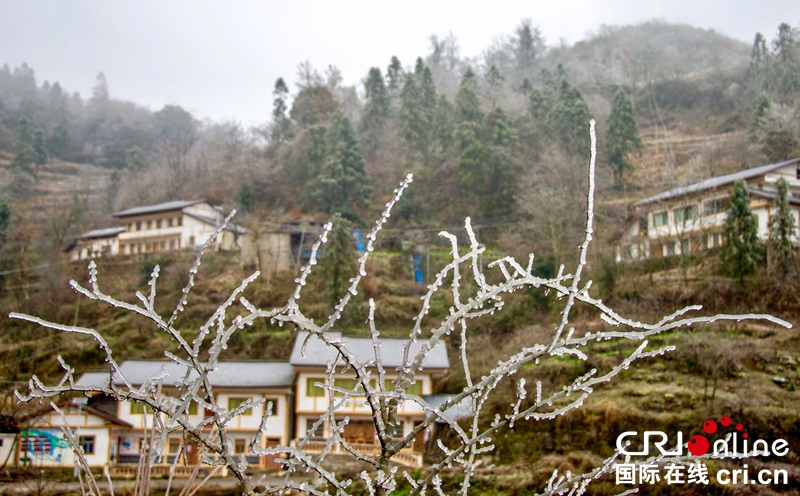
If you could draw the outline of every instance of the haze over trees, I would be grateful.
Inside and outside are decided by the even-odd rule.
[[[88,100],[51,82],[37,82],[31,66],[0,69],[0,143],[10,180],[2,195],[8,201],[30,190],[48,161],[87,163],[108,169],[107,193],[85,227],[105,227],[110,211],[129,206],[190,197],[206,197],[229,206],[242,205],[250,216],[278,221],[301,216],[324,219],[336,212],[356,223],[375,214],[404,174],[413,171],[420,180],[397,208],[403,229],[432,229],[455,224],[469,214],[485,240],[499,243],[504,234],[513,229],[557,263],[577,244],[580,222],[569,212],[580,211],[581,200],[571,193],[584,184],[579,167],[589,154],[585,126],[591,116],[599,122],[601,204],[641,188],[648,189],[788,157],[798,152],[797,115],[800,61],[797,29],[782,23],[772,37],[756,34],[752,47],[712,31],[654,21],[632,26],[603,26],[576,45],[549,45],[531,20],[522,20],[512,33],[497,37],[478,57],[463,57],[456,38],[431,36],[429,52],[413,60],[377,60],[358,86],[345,86],[339,69],[329,66],[321,73],[307,62],[299,65],[294,89],[281,77],[273,84],[272,101],[262,102],[266,124],[247,128],[236,122],[202,121],[178,105],[152,110],[114,98],[114,85],[100,72]],[[687,154],[675,149],[673,134],[716,135],[745,132],[749,139]],[[668,153],[654,172],[643,173],[639,154],[647,147]],[[600,212],[602,218],[619,222],[626,213],[614,207]]]

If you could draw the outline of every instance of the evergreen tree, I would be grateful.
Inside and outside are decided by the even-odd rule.
[[[586,131],[589,120],[589,110],[579,89],[568,82],[566,78],[562,78],[557,98],[548,113],[548,124],[563,151],[585,158],[589,158],[589,142]]]
[[[141,171],[146,169],[148,164],[147,163],[145,152],[140,147],[134,146],[126,150],[126,157],[125,166],[131,171]]]
[[[427,115],[423,106],[423,97],[416,83],[415,77],[411,74],[406,74],[405,81],[400,96],[400,109],[398,118],[399,124],[399,132],[404,141],[413,149],[425,155],[427,150],[429,128]]]
[[[620,89],[615,94],[611,103],[611,110],[608,120],[608,128],[605,138],[605,151],[608,165],[612,169],[616,186],[622,185],[625,171],[633,171],[633,167],[626,159],[627,154],[633,149],[640,150],[643,146],[639,136],[637,124],[632,105],[624,92]]]
[[[776,263],[773,269],[785,279],[791,268],[795,257],[795,252],[793,240],[797,234],[795,218],[794,214],[788,203],[788,184],[785,178],[780,178],[777,183],[777,194],[773,206],[773,213],[771,221],[770,242],[772,254]]]
[[[48,157],[47,148],[45,140],[45,135],[43,129],[38,129],[34,132],[32,146],[36,158],[34,162],[38,165],[44,165],[46,162]]]
[[[731,277],[737,277],[741,284],[744,276],[751,273],[755,270],[760,254],[758,243],[757,219],[750,208],[750,198],[746,183],[742,180],[735,180],[732,195],[726,210],[727,214],[723,229],[723,235],[724,241],[720,251],[721,259],[726,270]]]
[[[289,90],[287,85],[283,78],[277,78],[273,93],[274,98],[273,103],[273,110],[272,114],[273,120],[272,143],[280,143],[292,139],[291,122],[287,114],[288,109],[287,101]]]
[[[766,93],[762,92],[759,96],[754,105],[753,116],[751,123],[750,132],[752,141],[757,141],[759,138],[759,132],[765,123],[772,110],[772,102],[770,98]]]
[[[462,80],[458,91],[456,95],[455,104],[456,139],[462,150],[467,149],[472,143],[481,138],[484,117],[480,105],[475,86],[475,75],[469,67]]]
[[[10,168],[30,175],[35,178],[37,176],[35,166],[39,158],[34,147],[34,131],[30,120],[26,118],[21,118],[19,125],[17,135],[14,146],[14,156],[10,164]]]
[[[66,118],[62,118],[58,123],[53,130],[51,138],[48,143],[51,155],[58,158],[65,159],[72,147],[72,142],[69,124]]]
[[[437,103],[436,88],[430,68],[426,66],[422,71],[420,78],[417,80],[420,87],[424,109],[429,112],[431,117],[433,114],[433,110]]]
[[[357,213],[357,209],[364,209],[369,207],[369,197],[372,191],[369,178],[364,169],[365,162],[363,157],[360,153],[360,148],[352,124],[342,111],[338,110],[332,115],[327,138],[330,148],[327,155],[325,164],[318,178],[316,191],[311,195],[328,214],[340,213],[344,218],[357,222],[364,223]]]
[[[437,141],[442,151],[446,150],[452,145],[454,138],[454,131],[453,122],[454,110],[453,106],[447,99],[446,95],[440,94],[436,104],[432,130],[434,139]]]
[[[402,66],[399,60],[396,56],[393,56],[387,69],[387,84],[388,88],[391,92],[395,92],[400,89],[400,88],[403,83],[403,71]]]
[[[356,274],[357,266],[357,254],[354,243],[352,224],[337,213],[332,217],[332,227],[327,242],[323,247],[323,253],[319,262],[321,275],[327,283],[327,299],[330,306],[334,308],[345,295],[350,285],[350,279]]]
[[[241,210],[245,212],[252,212],[252,197],[250,188],[249,183],[245,182],[240,185],[237,195],[237,202]]]
[[[364,84],[366,100],[363,117],[361,123],[362,129],[375,129],[381,126],[384,121],[388,117],[390,105],[390,98],[382,75],[380,69],[375,67],[370,69],[367,79]]]

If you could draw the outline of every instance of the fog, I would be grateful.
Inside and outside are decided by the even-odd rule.
[[[330,64],[341,69],[345,85],[359,84],[371,66],[386,67],[391,56],[397,55],[406,67],[428,52],[430,35],[447,36],[451,31],[459,42],[462,56],[477,57],[496,37],[510,34],[522,18],[529,18],[539,26],[548,44],[574,43],[603,24],[629,24],[656,18],[713,29],[749,43],[757,30],[771,38],[779,22],[800,22],[800,2],[789,0],[754,2],[745,0],[696,2],[691,0],[642,2],[634,0],[539,2],[405,2],[392,4],[358,1],[303,1],[293,2],[259,1],[217,2],[203,1],[147,1],[106,3],[87,1],[59,1],[25,2],[2,0],[0,4],[0,63],[13,67],[26,63],[35,69],[38,81],[59,81],[64,88],[88,97],[98,72],[104,70],[112,97],[133,101],[156,110],[167,104],[179,104],[200,118],[236,119],[246,123],[263,122],[270,116],[272,83],[283,76],[295,92],[296,65],[307,59],[322,72]]]

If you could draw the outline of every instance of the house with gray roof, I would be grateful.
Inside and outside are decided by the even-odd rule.
[[[259,443],[262,448],[290,444],[294,418],[293,401],[296,374],[289,362],[253,361],[230,361],[217,363],[214,369],[208,373],[208,379],[213,389],[213,398],[217,406],[230,410],[247,401],[265,400],[265,404],[248,410],[230,420],[227,431],[235,455],[244,454],[250,464],[264,468],[278,468],[274,457],[250,455],[250,442],[259,429],[267,402],[271,403],[271,413],[267,420]],[[86,405],[93,412],[100,412],[120,422],[102,445],[107,452],[97,454],[97,460],[116,468],[111,472],[120,473],[129,465],[139,463],[146,425],[152,425],[151,412],[141,403],[133,401],[118,401],[104,394],[100,390],[109,386],[121,386],[127,382],[136,387],[150,384],[159,385],[166,396],[177,395],[183,380],[196,378],[196,372],[174,362],[166,360],[127,360],[120,365],[120,371],[112,374],[108,371],[84,373],[76,382],[77,386],[96,390]],[[177,432],[169,437],[163,462],[166,467],[173,461],[184,438]],[[192,401],[187,412],[191,421],[198,424],[211,414]],[[185,460],[190,466],[197,462],[199,453],[197,444],[189,443],[185,450]]]
[[[132,207],[112,214],[123,226],[95,230],[82,234],[69,250],[72,260],[92,258],[104,255],[128,255],[178,250],[187,248],[194,249],[204,244],[209,238],[222,224],[224,217],[221,207],[213,206],[206,199],[172,201],[151,205]],[[217,250],[241,250],[243,242],[243,235],[247,233],[247,229],[229,222],[212,247]]]
[[[322,450],[332,434],[329,423],[317,424],[317,420],[330,408],[331,390],[327,373],[329,364],[337,366],[333,376],[333,387],[354,392],[351,397],[345,398],[343,393],[333,391],[333,400],[337,406],[335,414],[339,420],[349,417],[349,421],[344,428],[343,436],[348,443],[367,454],[375,450],[379,450],[370,408],[362,395],[358,393],[361,388],[352,369],[345,369],[337,349],[314,336],[307,339],[307,333],[300,333],[296,339],[289,362],[297,375],[295,394],[295,436],[299,439],[309,438],[305,445],[306,451]],[[435,382],[447,373],[449,366],[446,343],[440,342],[427,353],[406,394],[418,397],[421,401],[407,400],[401,403],[397,412],[397,424],[392,426],[393,436],[399,439],[411,432],[426,416],[422,401],[424,397],[433,393]],[[385,379],[384,385],[378,384],[378,371],[373,339],[347,336],[337,332],[328,332],[329,336],[339,342],[362,364],[371,372],[370,386],[388,392],[394,390],[394,382],[404,365],[406,339],[380,338],[378,342]],[[402,451],[394,460],[411,466],[420,466],[426,437],[418,435],[413,446]],[[411,361],[429,341],[425,339],[419,339],[411,344],[408,356]]]
[[[759,239],[769,239],[778,179],[784,178],[789,186],[789,203],[797,222],[800,217],[800,157],[706,179],[695,183],[679,186],[633,203],[634,214],[629,217],[622,233],[617,239],[617,249],[616,260],[620,262],[689,254],[719,247],[723,242],[722,231],[726,216],[727,205],[735,180],[742,180],[746,183],[751,199],[751,209],[757,217]]]

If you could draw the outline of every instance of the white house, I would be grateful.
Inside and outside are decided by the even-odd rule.
[[[618,262],[687,254],[701,250],[719,247],[722,242],[722,231],[726,216],[725,210],[735,181],[740,179],[746,182],[751,200],[750,208],[758,218],[758,233],[761,240],[769,239],[771,219],[774,212],[773,203],[779,178],[785,178],[789,186],[789,203],[797,223],[800,210],[800,157],[788,160],[744,170],[669,190],[634,203],[634,214],[628,219],[623,234],[618,238],[616,258]]]
[[[201,246],[222,224],[224,217],[220,207],[213,206],[205,200],[181,200],[152,205],[135,207],[112,214],[124,225],[124,231],[118,234],[118,254],[130,254],[168,251]],[[244,228],[229,223],[214,246],[218,250],[228,250],[241,248],[236,237],[247,232]]]
[[[19,441],[15,448],[17,455],[17,462],[37,467],[65,467],[70,468],[74,466],[74,452],[62,429],[66,425],[83,450],[84,456],[91,467],[103,467],[113,461],[113,448],[117,435],[131,428],[131,424],[111,414],[88,405],[78,405],[71,403],[65,403],[60,408],[64,414],[64,419],[54,410],[32,420],[31,424],[20,432]]]
[[[205,199],[172,201],[154,205],[135,207],[112,214],[123,226],[96,230],[82,234],[69,250],[71,259],[78,260],[107,255],[127,255],[179,250],[185,248],[194,249],[204,244],[207,240],[219,227],[224,219],[221,208],[210,204]],[[230,222],[212,247],[217,250],[239,250],[242,246],[242,236],[247,230]]]
[[[123,227],[112,227],[110,228],[92,230],[81,235],[69,249],[71,260],[91,259],[100,257],[117,255],[118,251],[118,243],[117,236],[126,229]]]
[[[254,401],[262,398],[272,403],[272,410],[258,445],[262,448],[288,444],[293,419],[291,398],[295,374],[287,362],[239,361],[235,362],[220,362],[208,376],[213,389],[216,404],[227,409],[232,409],[250,399]],[[109,464],[113,466],[128,465],[135,467],[139,460],[144,439],[145,422],[152,425],[152,414],[141,402],[117,401],[99,393],[89,400],[89,407],[96,411],[101,411],[123,423],[109,432],[110,441],[95,448],[98,452],[98,462],[103,459],[102,465]],[[234,454],[244,454],[251,465],[267,468],[277,468],[273,457],[250,455],[250,443],[258,431],[264,412],[265,404],[231,420],[227,426],[229,439]],[[163,392],[167,395],[177,395],[175,383],[183,378],[186,369],[170,361],[148,360],[128,360],[121,365],[121,372],[132,385],[138,387],[151,378],[164,372],[168,375],[163,380]],[[109,381],[109,372],[88,372],[77,381],[78,386],[100,386]],[[183,440],[181,433],[177,432],[168,438],[163,464],[171,464]],[[188,415],[193,422],[200,422],[210,414],[193,403],[189,407]],[[188,443],[185,460],[190,465],[196,464],[200,456],[197,443]],[[114,377],[114,384],[121,385],[120,377]]]
[[[331,438],[330,424],[324,423],[315,427],[317,421],[330,407],[328,390],[318,384],[327,384],[327,365],[337,360],[338,351],[316,338],[309,339],[303,355],[302,348],[307,334],[301,333],[296,339],[290,360],[292,366],[297,374],[295,403],[296,425],[295,436],[299,439],[310,437],[310,441],[318,440],[323,442],[307,442],[303,449],[311,452],[324,446],[324,440]],[[362,397],[349,399],[335,411],[339,420],[349,416],[349,422],[344,429],[343,436],[348,443],[365,453],[379,449],[376,439],[370,408]],[[445,375],[449,367],[446,345],[440,342],[426,357],[414,383],[408,388],[407,393],[422,397],[432,394],[434,381]],[[383,339],[379,341],[387,388],[392,388],[392,382],[397,376],[397,370],[402,367],[406,339]],[[401,438],[411,432],[417,424],[425,418],[425,411],[418,403],[407,401],[400,405],[397,411],[399,423],[395,427],[394,437]],[[343,336],[339,333],[328,333],[343,343],[359,362],[364,363],[375,359],[372,339]],[[411,448],[400,453],[396,460],[411,465],[420,465],[425,438],[419,435]],[[334,385],[346,389],[354,389],[357,385],[355,372],[350,371],[334,375]],[[419,340],[411,345],[412,358],[426,344],[428,340]],[[372,367],[372,377],[377,379],[378,373],[376,368]]]

